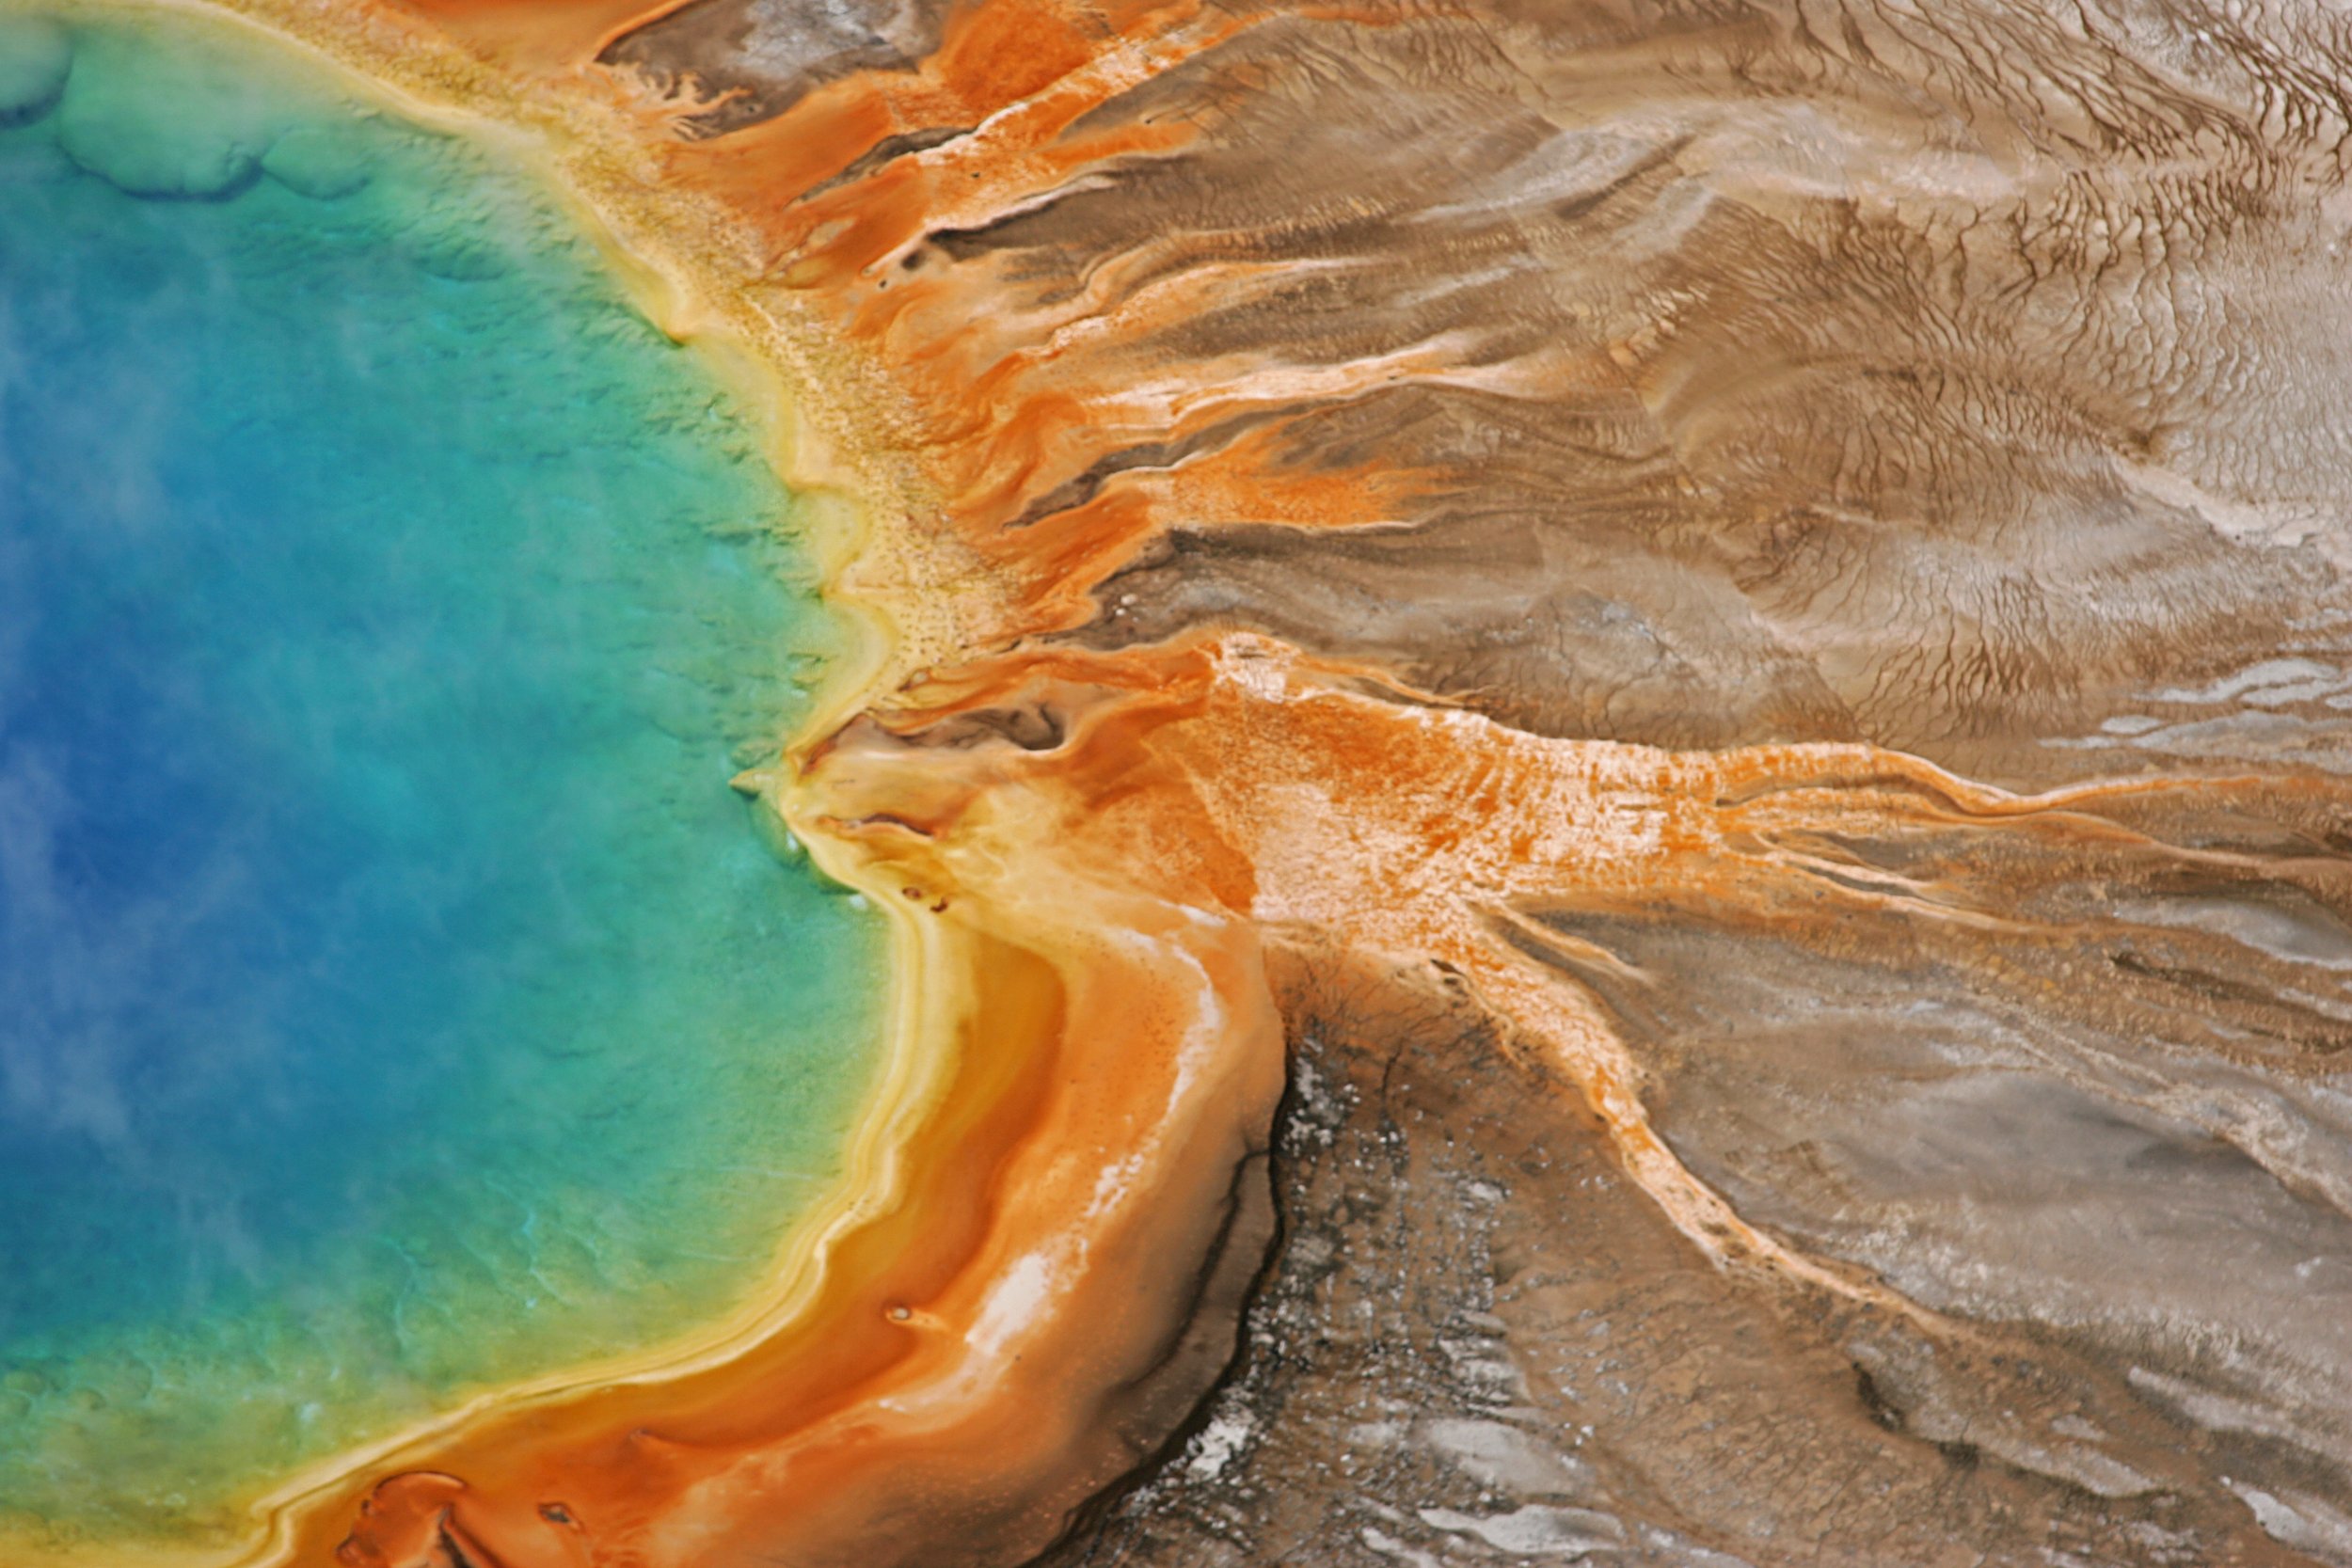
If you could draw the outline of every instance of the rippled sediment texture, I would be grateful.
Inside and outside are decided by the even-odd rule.
[[[893,654],[757,786],[895,913],[914,998],[885,1136],[789,1313],[670,1376],[507,1407],[326,1482],[284,1517],[281,1558],[358,1564],[1409,1563],[1589,1555],[1659,1563],[2305,1563],[2352,1560],[2352,1155],[2342,1052],[2351,1020],[2343,316],[2352,34],[2320,4],[1083,4],[1076,1],[309,6],[248,8],[394,79],[539,125],[628,239],[796,379],[799,473],[862,498],[867,529],[838,586],[890,624]]]

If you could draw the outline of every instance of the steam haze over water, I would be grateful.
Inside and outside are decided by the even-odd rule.
[[[776,748],[833,639],[784,535],[792,509],[711,371],[644,323],[540,190],[478,150],[349,103],[274,50],[164,17],[66,29],[0,17],[0,1504],[68,1529],[207,1534],[230,1498],[481,1386],[649,1344],[722,1316],[762,1278],[790,1221],[827,1178],[870,1060],[875,952],[867,927],[804,865],[772,851],[727,780]]]

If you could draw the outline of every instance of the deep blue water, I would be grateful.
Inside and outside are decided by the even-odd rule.
[[[876,939],[861,914],[765,839],[727,779],[775,747],[834,633],[794,572],[789,506],[713,369],[644,323],[545,192],[486,151],[359,107],[308,65],[180,21],[55,30],[0,18],[0,1507],[78,1528],[188,1534],[226,1528],[221,1506],[283,1469],[497,1382],[654,1340],[720,1314],[755,1286],[789,1222],[828,1175],[872,1056]]]

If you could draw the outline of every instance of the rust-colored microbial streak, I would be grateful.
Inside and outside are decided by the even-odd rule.
[[[1599,1115],[1630,1177],[1711,1257],[1912,1312],[1868,1280],[1802,1258],[1745,1224],[1649,1131],[1637,1069],[1597,1006],[1533,953],[1577,954],[1545,914],[1684,898],[1804,923],[1896,901],[1931,920],[1998,921],[1961,885],[1837,863],[1837,835],[1952,829],[2090,845],[2128,840],[2098,791],[2020,800],[1867,746],[1783,747],[1704,755],[1533,737],[1408,689],[1391,672],[1308,657],[1267,637],[1194,632],[1164,644],[1092,653],[1041,640],[1089,620],[1103,581],[1175,524],[1340,530],[1385,524],[1444,479],[1380,464],[1308,467],[1287,438],[1295,422],[1375,389],[1418,381],[1516,393],[1609,374],[1541,347],[1504,356],[1456,334],[1343,365],[1289,364],[1254,349],[1172,359],[1167,334],[1198,313],[1273,298],[1302,271],[1244,255],[1156,274],[1151,246],[1069,279],[1015,276],[1003,262],[938,263],[941,238],[1048,209],[1060,193],[1150,163],[1202,134],[1190,118],[1103,112],[1255,27],[1327,14],[1324,8],[1002,0],[954,7],[926,58],[823,81],[765,122],[691,140],[647,84],[593,63],[609,41],[659,11],[637,5],[408,0],[366,33],[292,4],[246,0],[244,8],[403,86],[572,138],[584,198],[675,284],[775,353],[811,427],[801,464],[866,482],[865,555],[843,580],[922,658],[883,654],[876,680],[781,766],[748,776],[837,872],[891,910],[906,988],[897,1071],[849,1194],[759,1323],[610,1379],[522,1391],[304,1481],[280,1499],[262,1561],[369,1568],[864,1568],[1012,1561],[1049,1544],[1072,1510],[1135,1464],[1168,1426],[1138,1417],[1232,1211],[1235,1165],[1264,1144],[1285,1068],[1263,954],[1270,942],[1333,943],[1470,988],[1535,1072]],[[915,593],[922,558],[952,558],[987,580],[957,608]],[[671,198],[719,214],[720,241],[660,254]],[[1094,471],[1113,454],[1156,441],[1164,460]],[[1159,242],[1169,255],[1213,243],[1195,232]],[[1038,718],[1022,744],[1005,714]]]

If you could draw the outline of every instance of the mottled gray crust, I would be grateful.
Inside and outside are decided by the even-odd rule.
[[[2307,1564],[2334,1558],[2295,1551],[2264,1530],[2296,1507],[2323,1533],[2333,1469],[2307,1454],[2297,1461],[2184,1409],[2171,1386],[2131,1375],[2029,1318],[1947,1332],[1707,1264],[1617,1169],[1597,1129],[1509,1055],[1467,1004],[1448,1005],[1421,976],[1334,978],[1311,963],[1295,995],[1295,1081],[1278,1145],[1277,1184],[1285,1227],[1279,1264],[1251,1309],[1235,1374],[1160,1467],[1079,1525],[1042,1568],[1230,1568],[1274,1563],[1357,1568],[1572,1560],[1724,1568],[1738,1564],[1970,1565]],[[2129,1267],[2129,1259],[2086,1245],[2079,1269]],[[2269,1476],[2269,1520],[2240,1498]]]
[[[1476,0],[1275,16],[1101,106],[1072,135],[1179,116],[1203,133],[1177,150],[1120,161],[995,224],[931,235],[920,264],[1016,279],[1014,305],[1101,287],[1106,315],[1152,284],[1229,262],[1289,262],[1279,283],[1184,315],[1147,344],[1162,362],[1329,370],[1432,348],[1430,363],[1120,451],[1009,526],[1035,526],[1111,479],[1271,436],[1297,471],[1406,472],[1391,515],[1322,532],[1277,516],[1185,520],[1104,585],[1077,642],[1113,648],[1234,626],[1370,662],[1522,730],[1680,747],[1866,738],[2016,789],[2155,771],[2271,783],[2109,811],[2111,832],[2062,841],[1982,825],[1802,847],[1839,886],[1888,892],[1883,911],[1825,926],[1698,904],[1547,911],[1527,950],[1598,997],[1647,1075],[1642,1090],[1673,1150],[1756,1226],[1919,1304],[1907,1319],[1712,1266],[1613,1165],[1602,1136],[1434,974],[1366,975],[1329,954],[1292,956],[1296,1074],[1275,1179],[1285,1227],[1223,1386],[1128,1490],[1076,1522],[1053,1568],[1564,1562],[1915,1566],[2352,1563],[2352,829],[2295,794],[2295,781],[2352,772],[2352,16],[2321,0]],[[938,23],[918,8],[706,0],[616,47],[613,58],[739,93],[703,126],[748,124],[848,69],[918,56]],[[1057,743],[1052,716],[1016,715],[932,738],[972,744],[984,729]]]
[[[614,40],[600,57],[601,63],[636,70],[669,92],[691,92],[708,105],[688,121],[689,134],[707,136],[750,125],[781,114],[815,87],[863,69],[905,69],[936,44],[942,6],[934,0],[694,0],[661,19]]]

